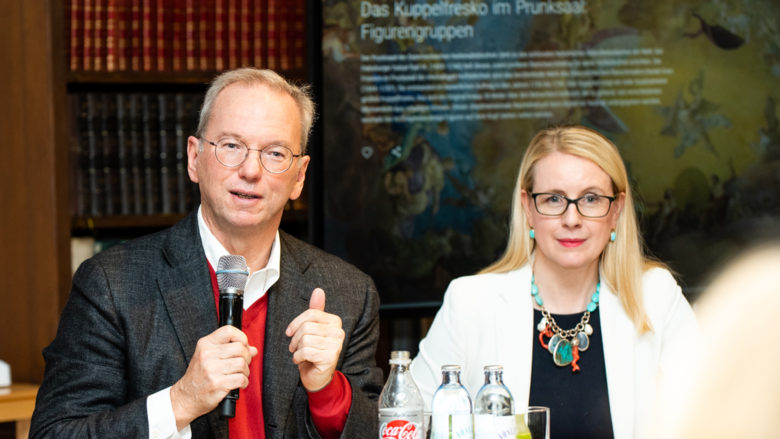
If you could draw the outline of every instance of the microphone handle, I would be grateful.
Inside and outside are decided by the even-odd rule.
[[[219,302],[219,326],[231,325],[241,330],[242,325],[241,321],[243,308],[243,295],[237,292],[239,291],[231,288],[224,292],[220,291]],[[235,410],[236,402],[239,397],[239,390],[235,389],[230,391],[226,397],[220,402],[218,410],[221,416],[225,418],[233,418],[235,415]]]

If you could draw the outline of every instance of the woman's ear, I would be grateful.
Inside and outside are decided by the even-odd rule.
[[[530,227],[533,228],[532,217],[532,213],[534,208],[533,205],[534,202],[530,194],[525,190],[521,190],[520,194],[522,207],[523,208],[528,222]]]
[[[611,225],[613,229],[617,227],[617,221],[620,216],[625,205],[625,192],[620,192],[617,196],[615,201],[613,202],[612,213]]]

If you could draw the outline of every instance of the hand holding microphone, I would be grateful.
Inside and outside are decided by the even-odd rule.
[[[246,262],[242,256],[222,256],[216,269],[219,292],[219,329],[198,340],[193,356],[184,376],[171,387],[170,395],[178,430],[182,429],[198,417],[211,411],[218,406],[219,412],[225,416],[229,416],[235,413],[235,401],[238,395],[238,390],[248,386],[249,363],[258,352],[256,348],[249,345],[247,337],[241,330],[241,317],[243,309],[243,292],[248,276]],[[234,391],[234,398],[229,396]]]

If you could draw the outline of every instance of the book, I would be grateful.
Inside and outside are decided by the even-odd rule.
[[[196,64],[197,38],[197,32],[196,34],[198,15],[195,6],[195,0],[185,0],[185,63],[186,69],[192,71],[198,68]]]
[[[129,67],[131,71],[138,72],[142,70],[142,30],[141,26],[142,20],[142,12],[141,7],[138,1],[130,1],[130,45],[129,49],[130,55],[130,60]]]
[[[230,69],[236,69],[239,65],[239,50],[238,46],[239,42],[239,37],[238,0],[227,0],[226,18],[225,27],[225,32],[226,44],[222,46],[226,48],[226,52],[227,59],[226,66]]]
[[[94,23],[93,10],[93,0],[83,0],[83,24],[82,29],[83,58],[82,69],[86,71],[91,71],[93,68],[93,27]],[[82,0],[73,0],[76,1],[82,1]]]
[[[278,9],[279,0],[267,0],[265,23],[266,30],[265,39],[267,50],[265,60],[265,66],[270,69],[275,70],[279,69],[279,40]]]
[[[144,214],[151,215],[159,213],[160,189],[159,182],[159,163],[158,140],[159,132],[157,120],[158,104],[157,99],[154,95],[144,92],[141,96],[142,134],[142,145],[143,159],[141,165],[141,171],[143,176],[144,188],[143,201],[144,199]]]
[[[99,203],[100,195],[98,173],[100,168],[98,143],[97,134],[97,128],[100,124],[96,120],[99,116],[100,109],[99,98],[95,93],[87,93],[85,97],[86,101],[86,128],[87,166],[86,170],[88,182],[89,209],[86,213],[93,216],[97,216],[102,213],[101,204]]]
[[[131,212],[136,215],[142,215],[144,212],[143,197],[144,193],[144,177],[142,173],[143,165],[142,131],[141,108],[141,98],[139,93],[132,93],[127,96],[128,100],[128,110],[127,114],[128,124],[128,138],[130,177],[130,204]]]
[[[88,153],[86,143],[88,126],[87,123],[88,113],[87,102],[83,93],[69,95],[69,99],[71,111],[71,132],[70,161],[76,166],[70,166],[71,174],[71,181],[70,185],[71,193],[71,211],[72,215],[82,216],[87,214],[88,208],[88,199],[89,189],[87,172],[88,168]]]
[[[239,34],[240,35],[239,42],[239,64],[244,67],[253,65],[252,54],[252,30],[250,0],[240,0],[239,13],[239,21],[240,25]]]
[[[94,248],[95,244],[95,237],[71,237],[71,271],[73,275],[80,265],[95,254]]]
[[[81,41],[82,34],[82,25],[83,13],[81,0],[68,0],[66,4],[69,18],[65,20],[66,35],[69,39],[69,67],[70,71],[79,71],[82,67],[82,61],[83,49]]]
[[[101,151],[100,152],[99,182],[99,186],[102,190],[102,209],[99,213],[103,215],[113,215],[116,213],[115,208],[115,203],[118,199],[117,188],[117,166],[116,162],[117,158],[115,143],[117,134],[116,131],[116,120],[117,116],[116,99],[108,93],[102,93],[99,95],[100,103],[100,117],[99,135]]]
[[[185,114],[188,108],[185,104],[186,99],[184,93],[176,93],[175,99],[174,138],[175,149],[175,158],[174,162],[175,176],[175,212],[182,213],[187,212],[188,206],[188,201],[187,184],[188,176],[186,167],[187,159],[186,149],[187,147],[187,137],[185,134],[185,118],[190,117],[195,113]]]
[[[143,71],[152,71],[156,60],[155,60],[153,51],[155,34],[154,32],[153,7],[152,0],[142,0],[141,5],[141,44],[142,66]]]
[[[96,71],[100,71],[104,70],[105,50],[105,29],[106,21],[104,5],[105,0],[95,0],[93,4],[93,10],[92,15],[93,19],[92,34],[93,41],[92,45],[93,63],[93,69]]]
[[[266,28],[264,23],[265,17],[265,0],[252,0],[252,11],[251,15],[252,29],[251,31],[253,66],[260,68],[265,66],[265,43],[264,45],[265,37],[264,33]]]
[[[203,71],[213,70],[215,67],[214,57],[215,58],[214,52],[216,44],[216,31],[214,19],[216,5],[214,0],[205,0],[198,2],[200,8],[198,27],[198,61],[199,69]]]
[[[172,10],[170,14],[171,22],[169,27],[171,36],[170,53],[171,61],[170,66],[173,71],[180,71],[184,69],[185,65],[185,48],[186,44],[185,31],[185,9],[184,0],[173,0]]]
[[[172,191],[169,179],[169,174],[170,156],[175,155],[170,150],[173,131],[169,129],[169,122],[174,112],[169,112],[169,104],[170,100],[168,94],[164,93],[157,94],[158,104],[158,123],[159,141],[158,145],[159,163],[159,193],[161,202],[160,207],[160,212],[166,214],[172,212],[172,202],[171,198]]]
[[[130,170],[130,160],[128,148],[129,110],[130,99],[128,95],[124,93],[116,93],[116,143],[117,147],[116,151],[118,172],[118,196],[119,204],[117,213],[123,215],[129,215],[131,211]]]
[[[305,0],[294,0],[293,21],[293,31],[291,37],[292,45],[291,68],[295,70],[303,70],[305,67],[306,45],[305,47],[306,37],[305,33],[306,25],[306,5]]]
[[[215,36],[213,39],[215,48],[214,53],[214,66],[217,71],[221,71],[225,69],[226,65],[225,61],[226,59],[226,33],[225,24],[226,20],[225,5],[226,0],[214,0],[215,4],[214,9],[214,17],[213,25]]]
[[[129,8],[129,2],[122,0],[109,0],[110,8],[113,3],[113,17],[114,41],[115,50],[114,59],[115,69],[118,71],[124,71],[128,70],[129,53],[128,49],[130,37]]]
[[[294,0],[279,1],[276,5],[276,17],[278,37],[278,68],[285,71],[290,69],[290,52],[292,44],[289,40],[292,34],[290,24],[292,4]]]
[[[170,11],[170,1],[160,0],[154,0],[154,10],[153,14],[154,28],[154,56],[156,60],[154,64],[153,70],[160,71],[167,71],[171,69],[171,54],[169,51],[172,45],[170,30],[172,23]]]

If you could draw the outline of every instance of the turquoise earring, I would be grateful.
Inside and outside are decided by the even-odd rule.
[[[529,232],[529,235],[530,239],[535,239],[535,235],[534,230],[532,227]]]
[[[613,230],[610,235],[610,241],[613,242],[616,240],[616,232]]]

